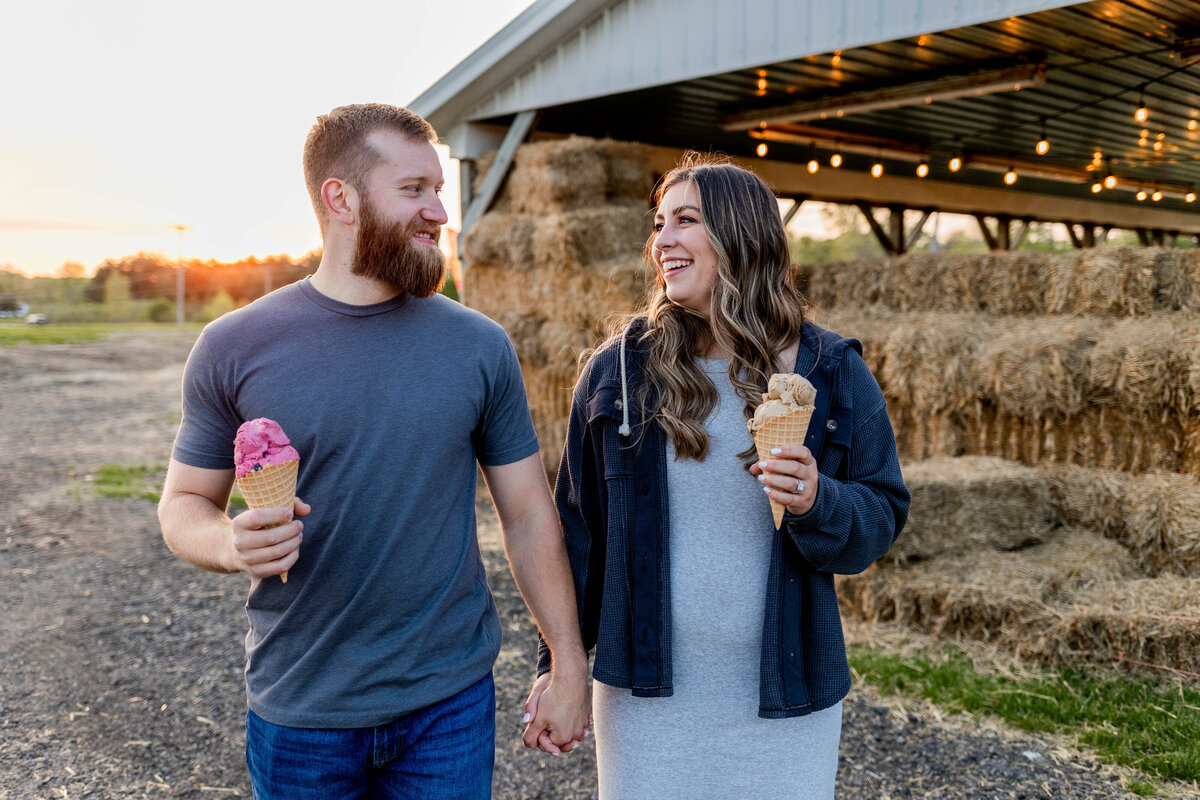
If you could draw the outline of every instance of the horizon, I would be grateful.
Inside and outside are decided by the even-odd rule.
[[[532,4],[532,0],[453,0],[439,5],[375,3],[338,15],[312,1],[243,3],[219,0],[199,11],[137,0],[119,0],[99,5],[76,0],[16,6],[8,15],[9,44],[0,53],[0,69],[23,78],[8,82],[4,91],[4,124],[0,126],[0,267],[33,277],[52,276],[66,263],[80,263],[90,275],[104,262],[143,252],[174,260],[231,262],[283,254],[296,260],[322,244],[303,179],[299,160],[304,138],[316,116],[345,103],[376,101],[406,105]],[[451,169],[446,148],[441,147],[450,226],[458,225],[457,169]],[[188,226],[181,238],[174,225]]]

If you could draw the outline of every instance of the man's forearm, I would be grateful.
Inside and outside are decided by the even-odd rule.
[[[198,567],[212,572],[231,573],[240,571],[234,560],[232,542],[233,534],[231,519],[209,499],[195,494],[177,492],[164,495],[157,510],[164,540],[171,551],[184,560]]]
[[[579,671],[586,677],[587,658],[582,645],[576,606],[574,585],[556,516],[524,520],[504,532],[506,554],[515,580],[552,654],[555,672],[560,668]]]

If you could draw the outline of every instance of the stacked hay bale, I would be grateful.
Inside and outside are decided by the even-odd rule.
[[[916,255],[801,267],[799,276],[822,324],[864,340],[864,355],[884,390],[913,497],[911,523],[892,553],[866,573],[839,581],[846,611],[868,620],[893,620],[929,632],[989,640],[1025,657],[1054,662],[1114,662],[1124,658],[1196,672],[1200,639],[1200,511],[1200,251],[1153,248],[1098,248],[1063,254]]]
[[[517,149],[512,169],[491,211],[480,218],[462,242],[467,268],[464,290],[466,302],[505,326],[513,341],[523,370],[533,418],[541,442],[544,465],[551,474],[558,468],[579,354],[602,339],[604,321],[613,314],[631,311],[646,289],[640,254],[651,229],[648,201],[653,184],[649,149],[640,144],[574,137],[526,144]],[[480,160],[477,180],[482,182],[491,158]]]

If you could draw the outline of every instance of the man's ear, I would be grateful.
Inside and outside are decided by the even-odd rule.
[[[347,225],[352,225],[356,222],[359,199],[357,192],[353,186],[346,181],[336,178],[328,178],[321,187],[321,197],[330,218]]]

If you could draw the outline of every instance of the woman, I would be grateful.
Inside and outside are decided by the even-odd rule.
[[[592,355],[578,380],[555,493],[575,579],[585,646],[595,646],[594,706],[600,798],[735,797],[833,798],[841,722],[841,701],[851,686],[832,575],[861,572],[890,548],[905,522],[909,503],[882,394],[860,355],[859,343],[822,330],[805,320],[805,303],[793,284],[787,240],[774,195],[754,174],[729,164],[687,161],[665,176],[656,193],[655,231],[646,247],[658,281],[645,309]],[[819,390],[807,444],[781,447],[759,463],[747,426],[773,372],[805,374]],[[550,659],[544,646],[527,710],[535,710]],[[776,531],[768,498],[787,506],[781,528]]]

